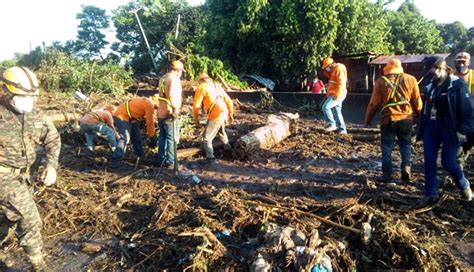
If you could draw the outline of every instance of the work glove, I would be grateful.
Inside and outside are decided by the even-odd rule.
[[[50,186],[54,184],[55,184],[57,177],[57,173],[55,168],[51,166],[47,166],[45,170],[43,172],[41,176],[41,180],[46,186]]]
[[[461,145],[467,142],[467,138],[466,135],[459,132],[457,132],[457,136],[459,144]]]
[[[156,147],[157,143],[157,138],[155,137],[151,137],[148,139],[148,143],[147,143],[149,148],[153,148]]]

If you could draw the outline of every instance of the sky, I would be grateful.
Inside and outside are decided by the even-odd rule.
[[[0,16],[0,25],[3,26],[2,31],[3,36],[0,42],[0,60],[10,59],[14,57],[15,52],[22,53],[27,53],[44,42],[48,47],[54,41],[64,42],[76,38],[78,22],[75,15],[81,12],[81,5],[93,5],[106,10],[109,15],[111,15],[111,10],[126,4],[132,0],[14,0],[12,1],[2,1],[2,13]],[[462,22],[466,28],[474,26],[474,17],[471,12],[472,0],[449,0],[449,5],[446,0],[414,0],[415,4],[420,10],[424,17],[430,19],[434,19],[439,23],[451,23],[457,20]],[[396,0],[390,7],[396,9],[405,0]],[[187,0],[190,4],[195,5],[203,3],[205,0]],[[108,36],[113,38],[113,33],[109,33]]]

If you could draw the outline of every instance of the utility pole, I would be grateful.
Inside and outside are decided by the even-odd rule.
[[[132,12],[134,13],[140,29],[146,45],[148,50],[148,52],[152,60],[153,67],[155,70],[156,74],[158,74],[158,70],[156,62],[154,56],[152,52],[146,36],[140,20],[137,13],[140,9],[137,9]]]
[[[177,23],[175,31],[175,38],[174,36],[175,41],[177,40],[179,32],[180,18],[180,14],[178,14],[177,21]]]

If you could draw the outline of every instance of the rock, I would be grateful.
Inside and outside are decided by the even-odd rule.
[[[87,242],[86,242],[81,245],[81,251],[87,254],[91,254],[96,253],[101,251],[102,249],[101,245]]]

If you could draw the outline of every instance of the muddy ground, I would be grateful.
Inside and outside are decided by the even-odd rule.
[[[35,198],[44,222],[44,237],[48,263],[53,271],[182,271],[246,271],[271,265],[273,271],[307,271],[323,259],[329,260],[334,271],[405,269],[437,271],[470,271],[474,265],[474,204],[462,202],[459,191],[440,168],[443,196],[441,202],[434,206],[422,207],[417,204],[423,192],[422,149],[420,143],[414,144],[413,181],[390,183],[382,183],[379,178],[381,173],[380,152],[377,133],[361,140],[352,133],[346,136],[321,132],[323,125],[316,110],[298,109],[302,115],[298,132],[271,149],[254,154],[245,160],[233,160],[231,153],[217,150],[218,163],[214,167],[202,164],[203,156],[199,155],[181,160],[177,177],[171,170],[154,167],[151,163],[156,155],[156,150],[149,150],[147,161],[138,161],[129,153],[125,159],[126,167],[111,173],[106,168],[110,155],[101,141],[93,155],[84,153],[82,140],[68,124],[61,127],[63,141],[58,182],[54,187],[36,186]],[[264,124],[267,116],[280,110],[291,111],[268,103],[257,105],[240,104],[233,124],[228,127],[242,135]],[[1,246],[14,269],[28,269],[28,265],[14,238],[10,236]],[[196,147],[199,130],[191,127],[189,100],[183,121],[182,139],[179,148]],[[372,229],[372,238],[364,243],[357,231],[368,222]],[[274,234],[285,227],[291,227],[293,242]],[[298,250],[310,248],[317,253],[306,261],[297,254]],[[465,170],[468,178],[473,180],[473,164],[471,159]],[[393,157],[396,174],[400,161],[397,148]],[[345,226],[341,227],[326,220]]]

